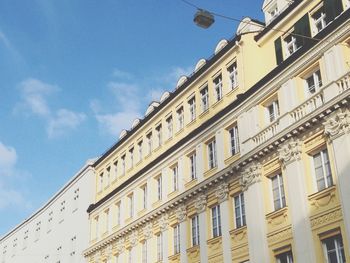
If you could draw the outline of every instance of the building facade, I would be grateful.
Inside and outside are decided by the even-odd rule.
[[[21,263],[25,262],[32,263],[77,263],[84,262],[84,258],[82,252],[88,245],[89,236],[87,230],[89,226],[86,210],[93,199],[92,193],[94,177],[93,160],[87,162],[82,169],[39,210],[0,239],[0,247],[1,251],[0,258],[0,263]]]
[[[83,252],[87,262],[102,263],[137,262],[238,262],[266,263],[270,262],[341,263],[350,261],[350,14],[349,0],[266,0],[263,4],[265,23],[248,18],[243,19],[234,38],[220,41],[210,59],[199,59],[192,75],[180,77],[175,91],[164,93],[159,102],[152,102],[142,120],[135,120],[130,130],[121,132],[119,141],[94,163],[96,198],[88,209],[90,226],[89,247]]]

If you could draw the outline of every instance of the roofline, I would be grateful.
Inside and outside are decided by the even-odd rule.
[[[107,201],[120,191],[127,185],[134,181],[151,168],[162,160],[162,159],[170,154],[203,130],[232,110],[236,108],[266,84],[274,77],[288,67],[318,43],[314,41],[303,46],[272,70],[249,89],[244,93],[237,96],[237,99],[223,109],[190,133],[155,159],[116,188],[111,192],[105,196],[96,203],[89,206],[86,212],[90,213]],[[314,37],[318,39],[323,39],[343,23],[350,17],[350,9],[348,9],[319,33]]]
[[[154,116],[160,111],[174,99],[184,90],[195,81],[197,80],[199,76],[203,73],[228,52],[236,43],[237,40],[238,42],[241,38],[240,34],[235,36],[229,40],[227,45],[220,50],[217,54],[215,54],[207,60],[205,65],[204,65],[198,70],[194,72],[189,76],[187,81],[182,85],[169,94],[169,97],[167,98],[157,107],[148,115],[141,119],[139,124],[134,128],[128,131],[127,130],[127,134],[104,153],[101,155],[93,165],[94,168],[99,164],[109,155],[116,149],[126,141],[133,135],[142,127]]]
[[[88,170],[89,167],[93,167],[93,163],[95,162],[96,158],[92,159],[87,160],[83,167],[59,190],[43,205],[30,216],[29,217],[25,219],[11,230],[5,234],[0,238],[0,243],[4,240],[14,232],[30,221],[39,214],[52,204],[53,202],[57,200],[60,195],[66,190],[76,181],[82,176],[84,172]]]

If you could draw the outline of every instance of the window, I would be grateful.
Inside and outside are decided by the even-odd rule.
[[[95,225],[95,236],[98,240],[99,236],[99,218],[100,217],[96,216],[94,221]]]
[[[106,231],[104,232],[110,232],[111,229],[109,228],[111,228],[110,223],[110,212],[108,208],[106,211],[105,209],[105,229]]]
[[[147,185],[145,185],[142,187],[143,197],[143,209],[146,209],[147,207],[147,194],[148,196],[147,189]]]
[[[269,22],[271,21],[278,16],[279,11],[278,10],[277,4],[274,5],[274,6],[267,11],[268,12]]]
[[[50,213],[49,211],[47,226],[47,232],[50,232],[52,229],[53,212],[52,210]]]
[[[199,217],[200,216],[196,215],[191,219],[192,241],[192,246],[196,246],[199,245],[200,240],[199,237],[200,233],[199,232]]]
[[[147,151],[148,151],[147,153],[148,155],[151,154],[152,150],[152,132],[151,132],[146,135],[147,141]]]
[[[202,112],[207,111],[209,107],[209,99],[208,86],[204,87],[200,92],[201,96],[201,102]]]
[[[220,236],[221,236],[221,220],[220,209],[220,205],[217,205],[212,208],[212,228],[213,238]]]
[[[105,184],[106,187],[110,185],[110,166],[106,168],[106,186]]]
[[[270,123],[274,121],[278,118],[279,114],[279,105],[278,100],[274,100],[274,101],[270,103],[270,104],[266,106],[268,117],[268,119]]]
[[[196,103],[194,95],[188,102],[189,106],[190,122],[194,121],[196,118]]]
[[[172,116],[170,116],[166,119],[167,127],[167,134],[168,132],[167,137],[168,139],[172,138],[173,134],[173,121]]]
[[[142,140],[138,142],[138,160],[141,161],[143,157],[143,150],[142,152],[143,141]]]
[[[299,47],[297,45],[297,38],[292,34],[294,33],[291,33],[284,38],[284,39],[286,54],[288,56],[292,55],[295,51],[296,52]]]
[[[218,76],[213,80],[214,84],[214,89],[216,101],[218,101],[222,99],[222,78],[221,74]]]
[[[118,161],[115,161],[113,164],[113,169],[114,167],[113,171],[114,169],[114,179],[117,179],[118,173]]]
[[[322,81],[321,74],[319,69],[318,69],[315,71],[309,76],[305,79],[307,87],[307,91],[309,95],[311,95],[319,91],[320,87],[322,87]]]
[[[332,177],[327,148],[319,152],[313,156],[313,159],[315,172],[317,187],[318,191],[320,191],[333,185]]]
[[[287,251],[287,252],[282,253],[278,255],[274,258],[276,258],[276,263],[293,263],[293,258],[292,253],[291,251]]]
[[[117,220],[116,224],[119,226],[121,223],[121,204],[119,201],[116,205],[116,222]]]
[[[129,202],[129,216],[131,219],[134,215],[134,198],[133,194],[131,194],[128,196]]]
[[[126,162],[125,164],[126,159],[125,161],[126,158],[125,153],[121,158],[122,165],[121,163],[122,167],[121,166],[122,170],[121,173],[122,171],[122,176],[125,175],[126,167]]]
[[[244,200],[244,195],[245,194],[241,193],[234,197],[235,216],[236,229],[246,225],[245,207]]]
[[[76,238],[77,240],[76,236],[73,236],[71,239],[71,251],[70,255],[73,256],[75,255],[76,245]]]
[[[208,157],[209,165],[209,169],[211,169],[217,166],[217,162],[216,147],[216,143],[215,139],[210,142],[209,142],[207,146],[208,150]]]
[[[74,190],[73,203],[73,212],[79,208],[79,188],[78,188]]]
[[[194,153],[189,157],[190,163],[190,170],[191,180],[193,180],[197,179],[196,166],[196,153]]]
[[[179,131],[183,129],[184,125],[184,111],[182,106],[176,111],[177,113],[177,131]]]
[[[281,174],[277,174],[271,178],[272,186],[273,197],[274,209],[277,210],[281,208],[286,206],[286,202],[285,197],[283,182],[283,178]]]
[[[312,17],[314,25],[314,33],[316,34],[326,27],[326,14],[324,9],[323,6],[322,7],[317,10],[317,11],[312,14]]]
[[[156,180],[157,182],[157,194],[158,200],[161,200],[162,198],[162,178],[160,175],[159,178],[158,176]]]
[[[235,154],[239,153],[239,143],[238,132],[238,128],[237,126],[233,126],[233,127],[229,129],[230,141],[230,145],[231,155],[235,155]]]
[[[130,167],[131,169],[134,165],[134,148],[131,148],[129,151],[130,163]]]
[[[29,234],[29,230],[27,230],[24,232],[23,243],[23,248],[24,250],[27,246],[28,239],[29,235],[28,232]]]
[[[238,78],[237,63],[235,62],[227,68],[229,75],[229,81],[230,89],[235,89],[238,85]]]
[[[173,229],[174,235],[174,254],[176,254],[180,253],[180,225],[178,224],[176,225],[175,225]]]
[[[162,261],[163,259],[163,237],[162,233],[159,233],[157,236],[157,259],[158,261]]]
[[[98,186],[98,191],[102,191],[103,189],[103,181],[104,183],[103,177],[103,173],[104,172],[100,173],[99,177]]]
[[[341,235],[340,234],[323,240],[322,239],[322,243],[324,254],[326,258],[326,262],[329,263],[345,263],[346,261],[343,243]]]
[[[178,181],[179,180],[178,177],[178,166],[177,164],[172,168],[173,182],[173,191],[177,191],[178,189],[179,184]]]
[[[142,263],[147,263],[147,240],[145,240],[143,244],[142,242]]]
[[[157,147],[161,146],[162,142],[162,126],[160,123],[156,128],[156,133]]]
[[[60,210],[60,221],[61,223],[64,219],[65,209],[65,201],[66,200],[62,201],[60,205],[61,205]]]

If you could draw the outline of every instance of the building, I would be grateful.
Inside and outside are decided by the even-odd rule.
[[[36,212],[0,239],[0,263],[21,263],[25,262],[32,263],[77,263],[84,262],[84,258],[82,252],[88,245],[89,236],[87,230],[89,225],[86,210],[93,197],[92,191],[93,175],[94,171],[92,167],[93,160],[86,162],[83,168],[44,205]]]
[[[101,156],[94,164],[96,192],[95,201],[89,206],[90,236],[89,246],[84,252],[87,262],[138,262],[240,262],[266,263],[271,262],[324,262],[350,262],[350,19],[350,2],[345,0],[267,0],[263,4],[265,24],[246,17],[239,25],[235,37],[230,40],[220,40],[211,59],[200,59],[191,76],[180,77],[175,91],[164,93],[159,102],[152,102],[142,120],[135,120],[130,130],[120,133],[120,140]]]

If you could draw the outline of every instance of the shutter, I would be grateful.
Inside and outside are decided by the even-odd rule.
[[[296,34],[297,46],[299,47],[304,45],[312,39],[306,37],[311,37],[311,33],[309,19],[308,13],[306,13],[299,21],[298,20],[294,26],[294,33]],[[307,36],[305,37],[300,37],[302,36]]]
[[[326,22],[328,23],[334,20],[334,18],[340,14],[343,11],[342,0],[324,0],[324,7],[326,15]]]
[[[275,44],[275,48],[276,60],[278,66],[281,62],[282,64],[283,59],[283,55],[282,46],[281,38],[280,37],[276,39],[274,43]]]

